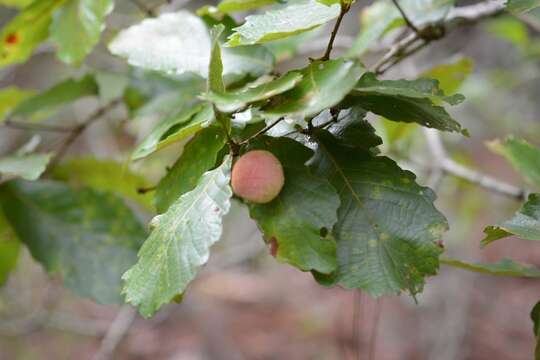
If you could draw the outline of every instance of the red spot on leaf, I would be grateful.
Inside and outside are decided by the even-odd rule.
[[[277,256],[277,252],[278,252],[279,245],[276,238],[274,237],[272,237],[269,242],[270,246],[270,253],[274,258]]]
[[[19,42],[19,38],[17,34],[15,33],[10,33],[5,39],[5,41],[6,43],[11,45],[15,44]]]

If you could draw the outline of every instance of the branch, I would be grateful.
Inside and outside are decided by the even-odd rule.
[[[396,8],[397,8],[408,27],[412,30],[419,36],[421,36],[420,30],[416,27],[408,17],[401,6],[399,4],[397,0],[392,0],[393,3]]]
[[[433,157],[433,163],[430,168],[437,173],[442,172],[465,180],[491,191],[505,195],[518,200],[526,200],[528,195],[528,191],[494,178],[468,168],[460,164],[449,158],[440,137],[440,135],[436,130],[430,129],[425,129],[424,131],[429,149]]]
[[[75,129],[72,127],[68,127],[49,124],[44,124],[28,122],[16,121],[8,119],[2,124],[6,127],[14,128],[18,129],[35,131],[58,132],[71,132]]]
[[[504,11],[504,3],[500,1],[489,1],[473,5],[454,8],[450,10],[447,16],[443,22],[439,24],[430,24],[412,33],[392,46],[388,52],[372,67],[372,71],[378,74],[382,74],[394,65],[421,49],[429,43],[440,39],[453,29],[467,23],[474,23],[485,18],[498,15]],[[420,41],[421,45],[415,44]]]
[[[86,129],[92,124],[98,120],[109,111],[123,101],[122,99],[116,99],[103,106],[98,109],[92,114],[82,123],[74,128],[64,141],[60,146],[52,160],[50,162],[48,166],[49,170],[55,167],[61,160],[69,148]]]
[[[336,37],[344,17],[350,9],[351,5],[350,3],[346,3],[342,0],[340,4],[340,13],[337,19],[334,27],[331,34],[326,50],[323,56],[318,60],[322,61],[326,61],[330,59],[330,57]]]
[[[136,309],[128,305],[123,305],[109,328],[102,341],[99,349],[94,356],[92,360],[108,360],[113,358],[114,352],[126,334],[136,318]]]
[[[262,129],[253,135],[251,136],[239,143],[239,145],[243,145],[248,143],[255,138],[267,132],[277,125],[277,124],[283,120],[284,120],[284,117],[280,117],[272,123],[266,127]]]

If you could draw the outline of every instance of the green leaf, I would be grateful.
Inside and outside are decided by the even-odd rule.
[[[268,5],[273,4],[276,0],[222,0],[218,5],[218,10],[224,13],[229,13],[242,11],[246,11],[256,9]]]
[[[220,111],[225,112],[235,112],[245,107],[249,104],[265,100],[289,90],[299,83],[302,78],[301,74],[297,72],[288,72],[284,77],[261,83],[249,84],[243,88],[224,93],[216,92],[210,92],[202,95],[203,99],[213,102]]]
[[[4,213],[0,206],[0,287],[4,285],[8,279],[10,273],[16,266],[20,250],[20,243],[15,234],[12,228],[5,217]]]
[[[339,112],[338,123],[329,128],[329,130],[339,141],[341,145],[373,152],[375,148],[382,144],[382,139],[375,134],[375,130],[368,121],[364,120],[366,113],[366,111],[360,108],[356,107]]]
[[[137,146],[132,155],[132,160],[136,160],[141,159],[158,150],[181,140],[200,131],[201,129],[210,125],[214,120],[214,112],[211,106],[207,104],[197,104],[177,115],[170,116],[161,121],[147,137]]]
[[[210,38],[204,22],[200,18],[185,11],[174,13],[168,13],[161,15],[157,18],[149,18],[120,32],[109,46],[110,51],[115,55],[126,58],[129,63],[134,66],[178,75],[187,72],[198,74],[205,78],[207,77],[210,52]]]
[[[64,184],[50,181],[30,182],[18,181],[5,184],[0,190],[0,202],[7,218],[21,241],[26,244],[33,257],[40,262],[50,275],[60,275],[66,287],[83,297],[89,297],[101,303],[120,303],[120,278],[122,273],[136,261],[136,252],[144,239],[145,233],[144,229],[121,199],[111,194],[97,192],[89,189],[72,189]]]
[[[153,210],[153,203],[152,194],[148,193],[144,194],[139,193],[137,189],[149,187],[149,182],[142,176],[130,171],[127,165],[111,160],[104,160],[91,157],[85,157],[68,160],[54,167],[52,174],[53,178],[68,183],[75,188],[88,187],[98,191],[116,193],[143,206],[147,210]]]
[[[105,19],[108,14],[112,12],[114,5],[114,0],[69,0],[59,11],[55,16],[50,28],[50,33],[51,40],[58,46],[57,55],[60,60],[68,64],[79,65],[99,42],[101,34],[105,27]]]
[[[441,258],[439,263],[446,265],[451,266],[469,271],[474,272],[497,276],[528,277],[534,277],[532,278],[540,277],[540,269],[537,268],[529,264],[522,263],[507,259],[504,259],[496,263],[492,263],[488,264],[484,263],[470,263],[456,259],[446,258]]]
[[[217,168],[204,174],[195,189],[183,195],[173,203],[166,213],[160,215],[153,220],[154,228],[150,236],[140,250],[138,263],[124,274],[126,301],[138,307],[141,314],[146,317],[153,315],[162,305],[171,301],[177,296],[183,293],[188,285],[194,278],[199,268],[207,262],[210,254],[210,247],[220,239],[222,231],[222,217],[229,211],[232,192],[229,184],[230,180],[231,159],[228,155],[223,164]]]
[[[80,79],[67,79],[53,86],[42,92],[28,98],[18,104],[10,115],[12,117],[31,117],[35,119],[39,119],[50,116],[53,113],[60,107],[87,96],[96,96],[98,93],[98,86],[95,79],[92,75],[87,75]]]
[[[214,167],[218,158],[218,154],[225,144],[225,137],[222,129],[217,127],[212,126],[202,130],[191,139],[185,146],[181,156],[171,168],[165,177],[160,181],[156,190],[155,197],[156,208],[158,213],[163,213],[183,194],[192,190],[196,186],[199,179],[204,173]]]
[[[0,90],[0,124],[6,117],[18,104],[32,95],[33,95],[33,91],[19,89],[19,88],[10,86]]]
[[[173,75],[193,73],[207,79],[210,59],[211,40],[205,24],[200,18],[186,11],[181,11],[174,13],[168,13],[161,15],[157,18],[147,19],[120,32],[108,47],[113,54],[127,59],[128,63],[134,66]],[[273,68],[273,57],[271,53],[262,47],[258,46],[234,51],[233,49],[223,50],[222,58],[224,69],[224,75],[240,75],[249,74],[255,77],[268,72]]]
[[[336,244],[331,233],[333,227],[337,220],[337,210],[340,204],[340,200],[334,188],[326,179],[313,175],[305,165],[313,153],[310,149],[288,138],[264,138],[255,148],[270,151],[280,160],[284,169],[285,177],[285,184],[278,197],[271,202],[263,205],[250,204],[250,215],[258,224],[268,241],[275,241],[278,247],[276,256],[278,260],[288,263],[304,271],[314,270],[323,273],[332,273],[336,267]]]
[[[37,180],[45,170],[53,154],[26,154],[24,155],[15,155],[0,157],[0,174],[9,177],[19,177],[28,180]]]
[[[410,98],[414,98],[436,100],[440,100],[452,105],[460,104],[465,99],[463,95],[457,94],[450,96],[445,96],[444,92],[439,88],[439,84],[437,80],[423,78],[415,80],[378,80],[374,73],[365,73],[353,90],[353,94],[361,96],[365,94],[375,94],[406,97]]]
[[[461,125],[450,116],[443,107],[434,105],[432,101],[443,101],[454,105],[460,103],[465,98],[461,95],[446,96],[439,88],[436,80],[425,79],[413,80],[377,80],[374,74],[368,72],[360,80],[349,96],[347,103],[356,105],[393,121],[410,122],[415,122],[424,126],[446,131],[463,132]]]
[[[66,0],[39,0],[32,3],[26,7],[9,22],[4,27],[0,33],[0,68],[10,65],[24,62],[30,57],[34,49],[43,41],[48,37],[48,29],[51,22],[53,12]]]
[[[538,7],[540,7],[540,1],[538,0],[509,0],[506,2],[506,6],[509,11],[516,14],[523,14],[532,10]]]
[[[274,97],[270,101],[262,110],[269,115],[282,116],[288,116],[297,115],[303,117],[307,117],[315,115],[322,111],[335,105],[341,101],[350,91],[354,86],[364,71],[363,67],[356,61],[341,59],[322,62],[315,61],[305,68],[297,72],[303,75],[303,79],[292,89]]]
[[[473,60],[469,58],[464,57],[454,61],[438,65],[423,73],[422,77],[434,79],[438,81],[439,88],[446,93],[454,93],[459,90],[464,82],[472,72],[474,65]]]
[[[530,315],[531,319],[533,322],[533,334],[535,335],[536,341],[535,354],[535,358],[536,360],[540,359],[540,301],[536,303],[536,304],[531,311]]]
[[[510,236],[514,235],[526,240],[540,240],[540,194],[530,194],[528,200],[512,219],[500,223],[495,226],[490,226],[485,228],[486,237],[482,240],[481,245],[485,246],[494,241]]]
[[[334,233],[337,243],[338,270],[333,276],[326,278],[318,278],[326,284],[336,283],[348,288],[359,288],[374,296],[396,293],[406,289],[414,296],[422,290],[426,276],[436,274],[439,262],[438,258],[442,250],[437,244],[448,227],[446,219],[434,206],[435,194],[428,188],[417,185],[413,173],[400,169],[394,161],[384,156],[373,156],[371,152],[361,149],[342,146],[331,134],[325,131],[319,131],[315,136],[318,146],[315,156],[310,162],[318,175],[327,177],[338,191],[341,201],[341,205],[338,211],[338,221],[334,228]]]
[[[489,149],[506,158],[514,168],[517,171],[531,183],[540,188],[540,149],[536,147],[524,140],[515,138],[511,136],[503,140],[495,140],[488,143]]]
[[[211,31],[211,51],[209,68],[208,79],[208,90],[219,93],[225,93],[225,85],[223,79],[223,66],[222,59],[221,50],[219,42],[220,37],[223,32],[225,27],[221,24],[214,27]]]
[[[20,8],[23,8],[27,6],[33,2],[33,0],[0,0],[0,5],[5,6]]]
[[[259,45],[254,45],[252,46],[246,46],[235,48],[223,48],[222,50],[224,73],[226,79],[232,78],[232,80],[236,80],[236,78],[247,75],[255,78],[271,72],[273,69],[275,61],[273,54],[263,46]]]
[[[314,0],[303,0],[278,9],[272,10],[260,15],[251,15],[247,17],[245,23],[241,26],[233,29],[234,33],[230,37],[226,45],[231,46],[235,46],[257,44],[288,37],[294,35],[313,29],[336,18],[340,12],[340,5],[326,6]]]

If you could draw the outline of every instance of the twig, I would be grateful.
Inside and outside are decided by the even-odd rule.
[[[126,334],[136,318],[136,309],[128,305],[121,306],[121,308],[104,337],[102,341],[99,349],[94,356],[92,360],[108,360],[113,358],[114,352]]]
[[[442,164],[442,169],[447,173],[465,180],[491,191],[499,193],[521,201],[526,199],[528,195],[528,191],[486,175],[480,173],[465,167],[457,163],[451,159],[447,158]]]
[[[430,152],[433,156],[433,160],[431,168],[435,171],[442,171],[447,174],[452,175],[470,182],[486,189],[492,191],[511,197],[518,200],[525,200],[528,195],[528,191],[486,175],[480,173],[466,167],[454,161],[448,156],[440,137],[440,135],[436,130],[430,129],[425,129],[424,132]]]
[[[68,127],[56,125],[35,123],[30,122],[16,121],[8,119],[2,124],[7,127],[25,130],[39,131],[54,132],[71,132],[75,129],[72,127]]]
[[[408,27],[412,30],[419,36],[421,37],[421,33],[420,31],[412,22],[408,17],[401,6],[399,4],[397,0],[392,0],[393,3],[396,8],[397,8]]]
[[[351,5],[350,3],[346,3],[342,0],[340,4],[340,12],[333,29],[324,55],[318,60],[322,61],[326,61],[330,59],[330,57],[336,37],[344,17],[350,9]]]
[[[438,40],[451,30],[464,23],[473,23],[487,17],[495,16],[503,12],[505,4],[501,1],[488,1],[482,3],[466,6],[454,8],[450,10],[445,20],[441,23],[435,25],[431,24],[412,33],[392,46],[388,52],[372,67],[372,71],[378,74],[382,74],[391,67],[417,51],[432,41]],[[419,40],[423,40],[424,45],[415,45],[415,51],[409,51],[412,46]],[[399,61],[391,61],[395,57],[400,58]],[[384,67],[391,62],[391,65]]]
[[[52,160],[50,162],[48,168],[49,170],[54,168],[61,160],[69,148],[86,129],[92,124],[101,118],[105,114],[124,100],[120,99],[116,99],[103,106],[98,109],[92,114],[82,123],[74,128],[71,132],[66,138],[60,146]]]
[[[266,127],[262,129],[253,135],[251,136],[239,143],[239,145],[243,145],[248,143],[258,136],[262,135],[270,130],[283,120],[284,120],[284,117],[280,117],[272,123]]]

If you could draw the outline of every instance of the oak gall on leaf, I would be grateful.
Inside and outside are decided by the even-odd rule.
[[[261,204],[268,203],[278,196],[284,184],[284,174],[282,166],[279,160],[270,152],[263,150],[254,150],[247,153],[240,157],[234,165],[232,171],[232,189],[237,196],[251,202]]]

